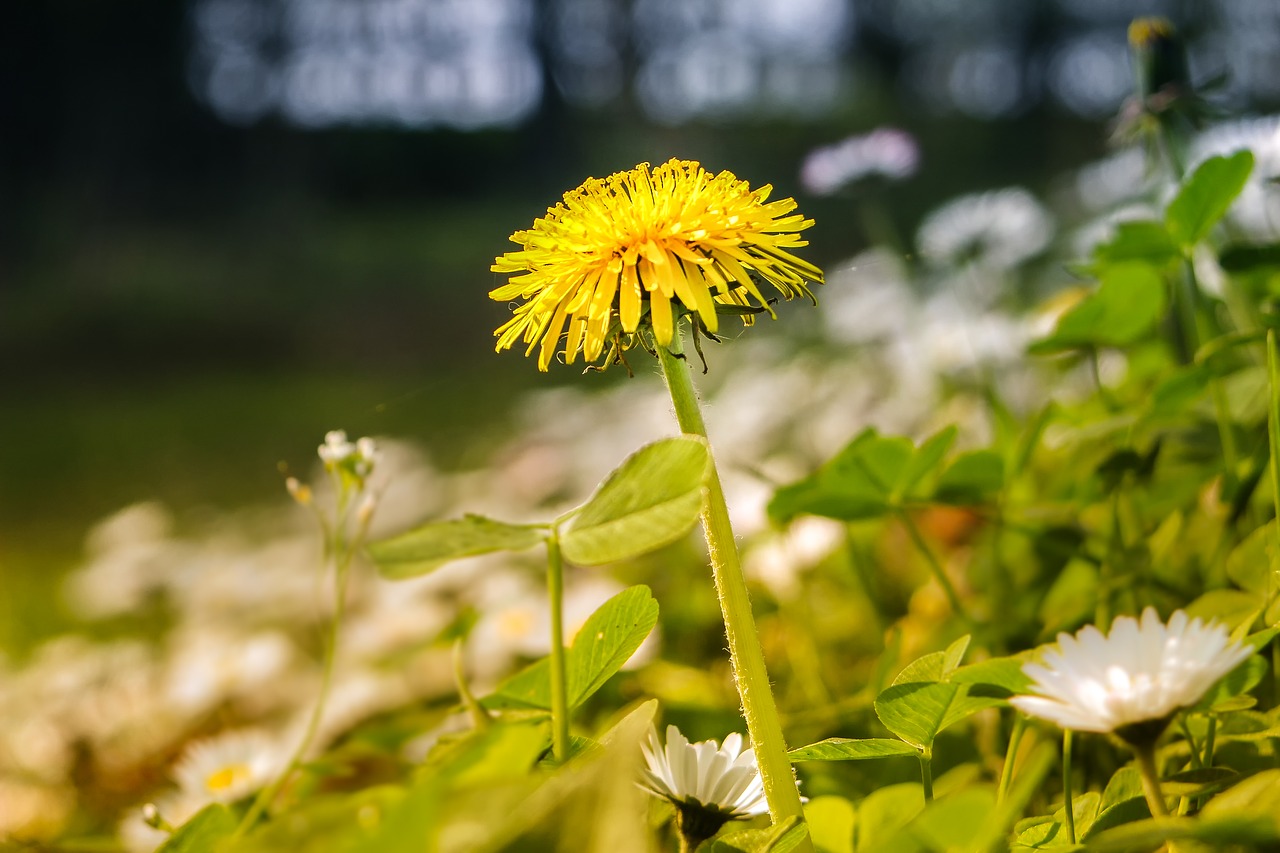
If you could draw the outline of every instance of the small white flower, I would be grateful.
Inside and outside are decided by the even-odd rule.
[[[183,793],[205,797],[209,801],[228,803],[235,802],[262,788],[284,768],[283,751],[266,733],[258,730],[243,730],[229,732],[190,744],[173,769],[173,776]]]
[[[339,464],[357,452],[357,447],[347,439],[346,431],[340,430],[333,430],[326,434],[324,443],[318,447],[318,454],[321,460],[328,466]]]
[[[711,812],[719,812],[727,821],[768,813],[768,808],[753,749],[743,749],[744,739],[740,733],[731,733],[724,740],[723,746],[712,740],[691,744],[675,725],[667,727],[667,742],[665,748],[660,744],[656,730],[651,730],[647,743],[642,746],[648,767],[643,772],[642,787],[680,806],[699,806]]]
[[[1033,680],[1034,695],[1016,696],[1009,702],[1025,714],[1049,720],[1068,730],[1111,733],[1134,724],[1164,721],[1177,710],[1197,703],[1214,683],[1251,655],[1252,648],[1230,640],[1225,627],[1189,618],[1183,610],[1175,611],[1166,627],[1153,608],[1149,607],[1142,613],[1141,622],[1127,615],[1116,619],[1107,637],[1094,626],[1087,626],[1073,637],[1063,633],[1057,637],[1058,648],[1045,652],[1042,664],[1025,664],[1022,671]]]
[[[858,180],[875,175],[881,175],[891,180],[900,180],[912,176],[918,168],[920,157],[919,148],[914,138],[908,132],[886,127],[874,130],[868,134],[851,136],[835,144],[814,149],[806,158],[801,169],[801,182],[809,192],[819,195],[828,195]]]
[[[938,208],[925,219],[916,237],[921,256],[937,266],[958,265],[970,260],[990,269],[1009,270],[1039,254],[1048,246],[1054,231],[1054,222],[1048,211],[1025,189],[1015,187],[997,191],[962,196]]]

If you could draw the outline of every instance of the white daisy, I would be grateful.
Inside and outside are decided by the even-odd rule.
[[[895,128],[884,127],[863,135],[851,136],[835,144],[815,149],[806,157],[801,170],[801,181],[807,191],[817,195],[829,195],[850,184],[867,177],[880,175],[890,180],[902,180],[915,174],[919,165],[920,155],[918,144],[910,134]]]
[[[183,793],[205,797],[207,801],[228,803],[235,802],[264,787],[283,769],[285,760],[282,748],[263,731],[250,729],[225,733],[190,744],[174,767],[172,775]]]
[[[1142,723],[1156,723],[1162,732],[1164,724],[1175,711],[1192,705],[1201,699],[1214,683],[1251,655],[1252,648],[1230,640],[1225,627],[1189,618],[1183,610],[1174,613],[1167,626],[1161,623],[1155,609],[1148,607],[1140,620],[1127,616],[1116,618],[1107,637],[1094,626],[1087,626],[1073,637],[1062,633],[1057,638],[1058,648],[1045,651],[1042,664],[1025,664],[1023,670],[1033,681],[1034,695],[1016,696],[1009,702],[1027,715],[1049,720],[1064,728],[1079,731],[1126,734],[1124,730]],[[1144,735],[1150,737],[1149,727],[1143,727]]]
[[[990,269],[1009,270],[1039,254],[1048,246],[1054,232],[1054,219],[1031,193],[1019,186],[996,191],[962,196],[942,206],[927,216],[916,235],[921,256],[935,266],[950,266],[972,261]]]
[[[713,739],[691,744],[675,725],[667,727],[667,742],[665,748],[660,744],[656,730],[652,730],[643,748],[647,764],[641,784],[648,791],[669,800],[678,807],[690,805],[724,816],[722,822],[768,813],[768,808],[754,753],[751,748],[743,749],[744,739],[740,733],[731,733],[724,740],[723,747]]]

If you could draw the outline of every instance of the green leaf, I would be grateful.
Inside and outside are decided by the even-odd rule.
[[[1208,710],[1221,703],[1246,693],[1257,685],[1265,676],[1269,669],[1266,659],[1260,655],[1253,655],[1217,682],[1192,708],[1199,710]]]
[[[853,853],[853,842],[855,818],[855,810],[853,804],[843,797],[828,795],[814,797],[804,804],[803,810],[814,846],[823,853]]]
[[[1204,808],[1202,814],[1207,819],[1218,819],[1232,817],[1256,818],[1263,817],[1268,821],[1273,839],[1280,839],[1280,769],[1268,769],[1253,775],[1212,799]]]
[[[907,742],[922,749],[929,749],[937,735],[948,727],[983,709],[1002,704],[1002,699],[969,695],[967,685],[950,683],[903,683],[893,685],[881,693],[874,702],[875,712],[886,728]]]
[[[952,683],[991,686],[1007,691],[1011,695],[1026,692],[1033,681],[1023,671],[1024,660],[1014,657],[1003,657],[990,659],[961,667],[952,674],[949,679]]]
[[[581,566],[593,566],[632,558],[672,543],[684,536],[698,520],[702,505],[702,494],[710,468],[710,457],[705,440],[696,437],[683,436],[660,440],[641,448],[608,476],[588,502],[574,512],[567,526],[561,533],[561,548],[566,559]]]
[[[1052,353],[1084,347],[1106,346],[1119,347],[1134,343],[1144,336],[1165,313],[1166,291],[1163,279],[1151,265],[1139,262],[1127,262],[1108,266],[1101,272],[1099,288],[1078,303],[1060,319],[1055,330],[1050,336],[1030,347],[1033,353]]]
[[[791,816],[770,827],[759,829],[750,829],[729,834],[710,841],[707,845],[698,847],[702,853],[785,853],[796,848],[806,835],[806,829],[797,816]]]
[[[1148,417],[1157,418],[1175,417],[1182,414],[1205,393],[1212,378],[1212,373],[1206,365],[1198,364],[1181,368],[1157,385],[1149,401]]]
[[[917,756],[918,749],[900,740],[881,738],[853,739],[852,738],[831,738],[789,751],[791,762],[810,761],[862,760],[907,755]]]
[[[778,490],[768,506],[769,516],[779,523],[786,523],[799,514],[807,513],[845,520],[875,518],[894,510],[919,482],[938,465],[954,439],[954,432],[946,429],[932,437],[918,448],[905,437],[885,437],[870,428],[861,433],[848,445],[810,477]]]
[[[920,783],[901,783],[876,788],[858,804],[855,826],[856,836],[856,849],[862,853],[880,852],[890,850],[886,843],[896,831],[914,818],[923,808],[922,789]]]
[[[910,492],[922,479],[938,467],[953,444],[958,434],[958,428],[952,424],[924,441],[918,449],[916,449],[899,479],[897,490],[902,493]]]
[[[906,665],[895,677],[892,684],[933,682],[939,682],[945,680],[946,654],[940,651],[926,654]]]
[[[1116,224],[1114,236],[1110,240],[1095,247],[1094,258],[1099,264],[1106,265],[1134,261],[1142,261],[1158,268],[1179,257],[1179,247],[1162,223],[1151,221],[1127,221]]]
[[[1212,157],[1201,164],[1183,184],[1177,195],[1166,210],[1165,223],[1172,237],[1185,249],[1199,242],[1222,217],[1243,188],[1254,165],[1252,152],[1242,150],[1232,155]]]
[[[183,825],[158,849],[157,853],[212,853],[221,841],[230,836],[237,829],[237,821],[226,806],[216,803],[204,807]]]
[[[617,672],[649,635],[658,620],[658,605],[647,586],[637,585],[624,590],[603,604],[581,627],[571,647],[566,650],[566,676],[570,708],[580,706]],[[550,682],[549,659],[543,658],[508,678],[482,703],[489,708],[521,708],[550,710]]]
[[[936,486],[933,497],[938,502],[953,505],[971,505],[990,502],[1004,486],[1004,461],[1000,454],[991,450],[978,450],[961,454],[945,469]]]
[[[896,838],[881,849],[888,850],[910,850],[913,841],[921,851],[946,851],[963,849],[979,835],[995,810],[995,795],[993,790],[984,786],[964,789],[948,796],[934,800],[900,832]]]
[[[383,576],[392,579],[403,579],[426,574],[453,560],[500,551],[522,551],[545,541],[548,529],[543,525],[513,525],[470,513],[461,519],[430,522],[387,540],[369,545],[368,551]]]
[[[1240,588],[1258,595],[1266,595],[1274,590],[1277,579],[1271,567],[1271,553],[1275,539],[1275,530],[1269,525],[1261,525],[1235,547],[1227,558],[1226,569],[1228,577]]]
[[[1233,245],[1223,249],[1219,254],[1219,263],[1223,270],[1231,274],[1247,273],[1252,271],[1280,267],[1280,244],[1259,245]]]

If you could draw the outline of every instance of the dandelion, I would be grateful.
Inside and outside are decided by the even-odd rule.
[[[546,371],[564,336],[562,351],[568,364],[581,353],[587,362],[598,361],[610,343],[609,357],[635,344],[641,328],[650,331],[657,346],[671,345],[676,321],[686,314],[695,317],[705,331],[715,334],[721,305],[750,323],[750,313],[773,310],[759,284],[768,283],[788,300],[800,295],[813,299],[808,283],[822,283],[822,271],[788,251],[808,244],[797,234],[814,223],[794,212],[797,204],[789,198],[769,202],[770,184],[754,190],[726,170],[712,176],[696,162],[672,160],[654,169],[645,163],[602,179],[589,179],[527,230],[515,232],[510,239],[522,248],[497,258],[491,270],[513,276],[489,295],[496,301],[522,300],[514,309],[514,316],[496,331],[497,350],[509,349],[518,339],[527,344],[526,356],[539,349],[538,369]]]
[[[643,749],[647,766],[643,771],[642,787],[654,795],[669,800],[677,809],[677,826],[681,835],[682,850],[692,851],[703,841],[715,834],[726,822],[769,813],[753,749],[745,749],[743,736],[737,732],[727,735],[722,745],[713,739],[691,744],[675,725],[667,727],[667,742],[664,749],[655,730],[651,730]]]
[[[1022,671],[1033,680],[1032,689],[1037,695],[1014,696],[1009,702],[1025,714],[1049,720],[1067,730],[1114,734],[1135,750],[1152,814],[1166,813],[1154,761],[1154,745],[1175,712],[1198,702],[1215,683],[1251,655],[1251,648],[1230,639],[1224,627],[1189,618],[1183,610],[1176,611],[1166,626],[1153,608],[1147,607],[1140,620],[1127,616],[1115,619],[1109,635],[1104,635],[1094,626],[1087,626],[1073,637],[1062,633],[1057,637],[1058,649],[1045,652],[1042,664],[1026,663]]]
[[[258,730],[242,730],[229,732],[190,744],[174,768],[173,775],[181,790],[187,794],[204,797],[209,801],[228,803],[235,802],[264,787],[284,766],[280,751],[266,733]]]

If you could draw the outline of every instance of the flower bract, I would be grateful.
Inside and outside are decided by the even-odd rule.
[[[1074,636],[1060,634],[1057,639],[1058,648],[1045,651],[1042,664],[1026,663],[1022,671],[1033,680],[1032,689],[1037,695],[1014,696],[1010,703],[1026,714],[1048,720],[1064,728],[1079,731],[1111,733],[1139,724],[1166,721],[1175,711],[1196,704],[1216,682],[1252,654],[1252,648],[1230,640],[1225,627],[1189,618],[1184,611],[1176,611],[1166,626],[1153,608],[1145,609],[1140,620],[1127,616],[1116,618],[1109,635],[1104,635],[1094,626],[1087,626]]]
[[[545,372],[558,349],[571,364],[580,352],[589,363],[601,358],[607,343],[624,350],[642,327],[650,329],[656,345],[670,345],[677,320],[686,313],[696,316],[705,330],[714,334],[718,327],[718,304],[736,312],[761,310],[773,312],[760,284],[772,285],[784,298],[812,297],[808,283],[822,283],[822,271],[788,251],[807,244],[798,234],[814,223],[797,213],[792,198],[768,201],[771,185],[754,189],[725,170],[713,175],[695,162],[672,160],[654,169],[645,163],[602,179],[589,179],[526,229],[510,237],[521,248],[497,258],[491,270],[510,275],[508,282],[489,293],[495,301],[517,301],[513,317],[496,331],[498,351],[522,341],[529,356],[538,348],[538,367]]]

